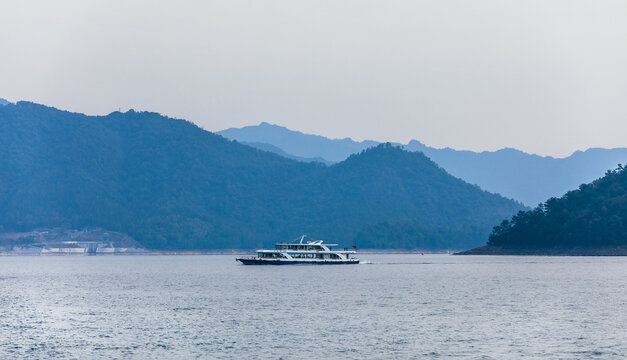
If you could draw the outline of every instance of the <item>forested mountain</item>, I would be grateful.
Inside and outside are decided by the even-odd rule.
[[[535,206],[548,198],[562,195],[570,189],[575,188],[580,184],[589,182],[603,175],[606,170],[614,168],[617,164],[627,161],[627,148],[605,149],[589,149],[585,151],[578,151],[565,158],[542,157],[513,149],[505,149],[481,152],[461,151],[448,148],[440,149],[430,147],[413,140],[403,147],[410,151],[421,151],[449,173],[470,183],[478,185],[485,190],[518,200],[529,206]],[[250,126],[239,129],[230,129],[218,132],[226,137],[234,140],[270,144],[289,154],[305,158],[321,157],[331,161],[340,161],[352,154],[377,145],[374,141],[355,142],[349,139],[334,140],[315,135],[309,135],[266,123],[255,126]]]
[[[627,169],[619,165],[618,169],[607,172],[605,176],[590,183],[581,185],[578,189],[567,193],[562,198],[551,198],[531,211],[522,211],[494,228],[486,247],[468,251],[472,254],[513,253],[583,254],[618,254],[627,255]]]
[[[115,112],[105,116],[85,116],[27,102],[17,102],[0,108],[0,231],[26,231],[41,227],[59,227],[74,229],[93,226],[128,234],[150,249],[203,249],[252,248],[295,237],[301,233],[346,244],[352,244],[358,233],[383,222],[397,226],[405,223],[420,224],[400,243],[391,237],[389,247],[459,248],[479,245],[489,232],[491,224],[522,209],[519,203],[488,193],[449,175],[421,153],[411,153],[385,144],[353,156],[333,166],[295,161],[231,141],[201,129],[188,121],[172,119],[150,112]],[[444,241],[431,241],[431,233],[442,228],[451,235]],[[481,237],[464,229],[469,226],[479,226]]]

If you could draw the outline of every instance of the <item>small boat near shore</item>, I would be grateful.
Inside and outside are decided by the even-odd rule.
[[[245,265],[279,265],[302,264],[330,265],[339,264],[359,264],[359,259],[351,256],[357,253],[355,249],[344,248],[343,250],[334,250],[333,247],[339,244],[326,244],[321,240],[307,240],[308,236],[302,235],[294,241],[274,244],[275,249],[263,249],[257,250],[257,256],[239,257],[235,259]]]

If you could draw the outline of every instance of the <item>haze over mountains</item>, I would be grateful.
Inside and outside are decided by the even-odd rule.
[[[627,162],[627,148],[604,149],[592,148],[585,151],[578,151],[565,158],[544,157],[527,153],[514,149],[507,149],[479,152],[454,150],[450,148],[437,149],[425,145],[414,139],[403,147],[410,151],[420,151],[451,174],[486,190],[520,201],[528,206],[534,206],[551,197],[560,196],[583,183],[587,183],[602,176],[609,169],[615,168],[617,164]],[[305,134],[279,126],[261,122],[261,125],[227,129],[217,133],[229,138],[261,148],[263,144],[269,144],[285,153],[304,159],[322,158],[330,162],[341,161],[352,154],[380,143],[374,141],[357,142],[348,138],[342,139],[329,139],[322,136]]]
[[[250,249],[293,238],[303,233],[347,245],[356,241],[358,246],[383,248],[463,249],[483,244],[493,225],[524,208],[521,204],[483,190],[450,175],[421,153],[405,151],[389,144],[381,144],[331,166],[296,161],[240,144],[204,130],[189,122],[165,117],[151,112],[115,112],[105,116],[86,116],[28,102],[0,106],[0,232],[27,231],[42,227],[61,227],[71,229],[98,227],[130,235],[146,247],[156,249]],[[401,233],[402,237],[389,237]]]
[[[310,158],[301,157],[293,155],[287,153],[281,149],[273,145],[267,143],[247,142],[239,142],[242,144],[246,145],[265,151],[269,152],[274,153],[283,157],[303,162],[318,162],[330,165],[334,163],[320,157]]]
[[[230,139],[253,144],[270,144],[289,154],[303,158],[322,158],[327,161],[332,162],[337,162],[342,161],[351,155],[379,144],[379,142],[367,140],[360,142],[356,142],[349,138],[341,139],[331,139],[317,135],[305,134],[301,132],[288,129],[280,126],[263,122],[256,126],[248,126],[241,128],[232,128],[216,132],[218,134]]]

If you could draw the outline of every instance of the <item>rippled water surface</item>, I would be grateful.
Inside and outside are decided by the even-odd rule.
[[[544,358],[594,358],[621,359],[627,357],[627,257],[467,257],[443,255],[362,255],[367,264],[334,266],[244,266],[234,262],[234,256],[0,257],[0,358],[277,358],[292,359],[315,358],[488,358],[501,359],[527,357]]]

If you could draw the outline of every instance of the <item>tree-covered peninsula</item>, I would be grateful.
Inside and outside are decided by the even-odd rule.
[[[460,254],[527,254],[550,255],[627,255],[627,168],[619,165],[617,169],[607,171],[605,176],[590,183],[581,185],[578,189],[569,192],[560,198],[551,198],[531,211],[521,211],[509,220],[505,220],[493,229],[486,246],[467,251]]]

